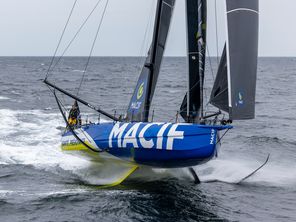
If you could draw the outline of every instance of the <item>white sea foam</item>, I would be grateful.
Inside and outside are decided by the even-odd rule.
[[[0,100],[9,100],[9,98],[4,96],[0,96]]]
[[[83,70],[73,70],[73,72],[78,72],[83,73],[85,71]]]
[[[108,184],[113,183],[118,180],[126,169],[121,169],[117,167],[109,166],[108,167],[104,166],[104,171],[97,165],[81,157],[74,156],[61,151],[60,147],[61,131],[57,129],[57,126],[63,126],[64,123],[60,114],[49,113],[45,113],[39,110],[25,111],[14,111],[6,109],[2,109],[0,112],[0,116],[2,116],[2,124],[0,124],[0,164],[17,164],[32,165],[38,168],[52,171],[56,171],[58,167],[72,174],[76,174],[79,178],[91,184]]]
[[[0,114],[2,117],[2,124],[0,124],[0,161],[9,164],[15,163],[16,164],[31,164],[40,167],[54,167],[59,166],[65,169],[73,169],[81,164],[85,164],[86,161],[76,157],[70,156],[60,151],[60,131],[56,129],[56,127],[63,124],[62,120],[58,114],[48,114],[38,110],[26,111],[0,110]]]
[[[247,160],[243,158],[239,159],[220,159],[214,160],[204,165],[205,166],[195,167],[195,170],[199,173],[201,181],[212,181],[214,180],[229,183],[237,183],[243,178],[251,173],[263,163],[264,159],[260,162],[253,160]],[[288,165],[282,162],[277,162],[271,159],[266,165],[255,174],[246,180],[245,183],[261,184],[265,185],[280,186],[288,186],[296,184],[296,173],[288,169],[296,167],[296,165],[292,163],[292,165]]]
[[[1,198],[5,198],[5,197],[10,195],[10,194],[14,193],[14,191],[6,190],[0,190],[0,196]]]

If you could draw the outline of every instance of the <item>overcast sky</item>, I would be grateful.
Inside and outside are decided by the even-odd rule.
[[[0,56],[52,56],[74,0],[0,0]],[[154,16],[156,0],[109,0],[109,4],[93,55],[106,56],[134,56],[145,55],[151,39],[152,27]],[[260,0],[260,25],[259,56],[296,56],[296,0]],[[166,52],[167,56],[184,56],[186,47],[185,34],[185,15],[184,0],[177,0],[170,34]],[[93,38],[106,0],[102,0],[100,5],[66,55],[87,55],[90,49]],[[61,47],[61,52],[98,0],[78,0],[72,19]],[[208,40],[210,55],[216,55],[217,48],[215,34],[214,4],[215,0],[208,0]],[[224,0],[216,0],[218,13],[218,33],[219,37],[218,46],[220,52],[225,40],[225,11]],[[148,31],[148,38],[144,39],[146,27]]]

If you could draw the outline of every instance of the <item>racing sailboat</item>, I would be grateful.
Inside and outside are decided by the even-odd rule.
[[[207,11],[207,0],[186,0],[186,6],[188,77],[188,88],[179,112],[185,122],[149,122],[150,108],[159,74],[175,4],[175,0],[158,0],[157,4],[152,42],[125,116],[120,118],[97,108],[80,97],[69,92],[45,78],[44,82],[48,85],[55,97],[59,108],[67,126],[67,130],[62,134],[62,149],[69,152],[76,152],[94,159],[125,165],[126,169],[118,180],[112,184],[119,184],[138,167],[144,166],[166,168],[173,168],[188,167],[196,180],[199,181],[198,177],[194,170],[190,167],[205,163],[217,156],[217,145],[220,141],[219,132],[231,129],[232,120],[253,119],[255,115],[255,99],[258,45],[258,0],[226,0],[226,26],[227,38],[209,103],[218,108],[217,113],[205,116],[204,107],[204,82],[206,55]],[[61,100],[57,95],[57,91],[94,110],[112,120],[111,122],[90,123],[85,125],[70,125],[64,112]],[[220,118],[222,111],[229,114],[227,119]]]

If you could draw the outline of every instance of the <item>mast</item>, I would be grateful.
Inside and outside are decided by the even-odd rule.
[[[157,6],[156,16],[155,21],[153,37],[152,43],[151,45],[152,51],[150,59],[150,65],[155,64],[156,55],[157,51],[157,44],[159,36],[161,17],[162,8],[163,0],[159,0]],[[153,77],[153,69],[151,69],[151,74]],[[146,63],[145,65],[147,65]]]
[[[151,56],[147,58],[150,58],[150,62],[149,63],[145,63],[145,67],[146,67],[150,70],[148,82],[149,80],[149,85],[147,94],[148,100],[146,101],[144,118],[142,116],[141,121],[147,122],[149,117],[149,111],[152,100],[153,95],[152,94],[154,93],[152,88],[155,71],[155,65],[157,50],[158,41],[160,28],[161,20],[161,16],[163,0],[159,0],[157,6],[157,7],[154,30],[152,43],[151,46]]]
[[[180,111],[181,115],[187,122],[198,123],[203,116],[203,96],[204,74],[205,67],[206,45],[206,29],[207,9],[207,5],[206,0],[186,0],[186,13],[187,21],[186,19],[187,33],[187,46],[188,80],[188,91],[182,103]]]
[[[200,83],[200,87],[201,107],[201,120],[204,116],[204,85],[205,69],[206,49],[206,42],[207,14],[207,0],[200,0],[199,3],[199,20],[201,21],[199,25],[199,31],[198,31],[200,34],[198,42],[200,54],[199,59],[199,63],[200,79],[201,79]]]
[[[145,64],[142,70],[132,97],[130,101],[127,113],[126,119],[129,121],[147,122],[148,120],[150,107],[156,86],[161,64],[163,57],[164,52],[168,34],[171,22],[175,0],[158,0],[157,5],[155,20],[154,30],[152,42],[150,49],[146,58]]]

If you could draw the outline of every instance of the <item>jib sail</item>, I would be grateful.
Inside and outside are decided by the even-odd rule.
[[[168,34],[174,7],[175,0],[159,0],[157,4],[157,9],[155,21],[154,31],[152,44],[149,51],[146,61],[141,73],[136,87],[130,102],[127,112],[127,120],[132,121],[140,121],[144,122],[148,121],[150,105],[152,100],[156,85],[164,52]]]

